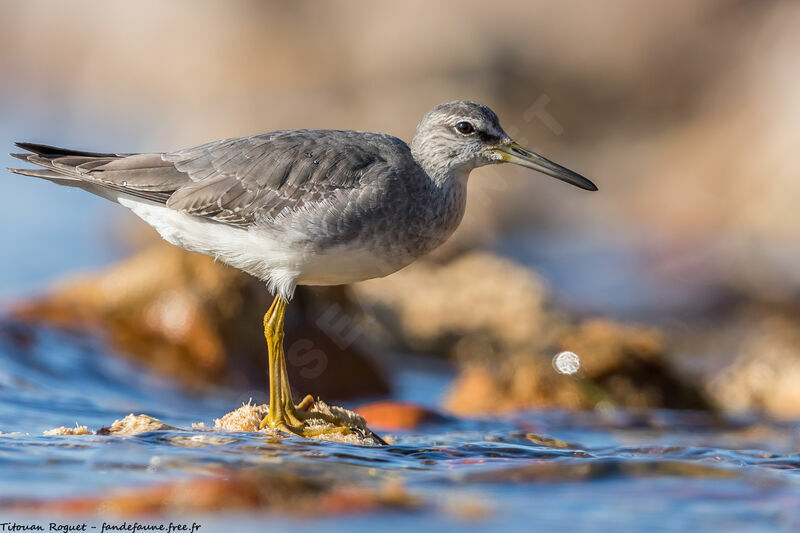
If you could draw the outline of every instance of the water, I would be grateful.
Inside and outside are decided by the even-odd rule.
[[[300,530],[368,531],[383,523],[395,529],[482,530],[486,529],[591,531],[795,531],[800,525],[800,456],[796,453],[800,431],[798,424],[756,419],[720,419],[702,413],[661,411],[633,412],[615,411],[590,413],[528,412],[493,420],[446,419],[411,432],[391,432],[392,446],[362,447],[292,438],[273,439],[260,434],[218,432],[208,429],[191,429],[191,422],[210,422],[235,406],[235,391],[213,390],[204,397],[194,397],[119,357],[109,356],[98,342],[5,321],[0,329],[0,432],[0,501],[23,498],[45,499],[106,493],[110,490],[218,475],[221,469],[227,472],[260,471],[295,475],[335,485],[345,483],[377,491],[388,483],[399,484],[419,503],[409,512],[393,510],[300,517],[267,511],[190,515],[208,531],[262,529],[266,519],[279,529]],[[131,437],[83,436],[41,436],[43,430],[77,422],[96,430],[131,412],[146,412],[181,430],[150,432]],[[446,386],[446,373],[428,374],[428,385],[420,390],[410,385],[419,380],[413,367],[398,378],[401,400],[411,394],[435,404],[435,395]],[[48,523],[52,516],[8,515],[23,523]],[[68,520],[96,523],[109,517],[72,517]]]

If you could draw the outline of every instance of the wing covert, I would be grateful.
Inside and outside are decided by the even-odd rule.
[[[273,217],[285,209],[298,208],[309,202],[319,201],[338,190],[356,188],[363,179],[391,164],[392,157],[406,145],[398,139],[384,135],[358,132],[319,130],[294,130],[221,141],[164,155],[164,160],[172,163],[177,170],[186,174],[190,180],[175,191],[166,203],[170,208],[232,224],[248,226],[261,217]]]

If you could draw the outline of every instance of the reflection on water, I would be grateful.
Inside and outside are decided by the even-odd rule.
[[[224,471],[293,475],[319,483],[380,487],[388,481],[402,484],[412,496],[425,503],[400,517],[396,511],[371,511],[369,520],[382,513],[401,529],[438,525],[446,529],[484,528],[534,523],[542,529],[592,527],[594,531],[620,528],[651,531],[783,528],[800,525],[800,487],[797,425],[754,419],[723,419],[699,413],[665,411],[572,413],[524,413],[499,420],[444,420],[412,432],[391,435],[393,444],[386,447],[361,447],[291,438],[271,438],[261,434],[219,432],[209,429],[191,429],[191,422],[210,421],[233,407],[234,396],[191,397],[82,339],[7,323],[0,329],[0,475],[0,499],[47,498],[80,494],[100,494],[108,489],[208,477]],[[79,436],[41,437],[43,429],[80,422],[94,430],[130,412],[146,412],[182,430],[143,433],[134,437]],[[314,518],[314,523],[338,530],[365,530],[369,522],[365,516],[347,514]],[[241,529],[258,529],[257,511],[231,517]],[[276,522],[295,529],[310,526],[281,513]],[[217,516],[203,519],[207,532],[222,529],[226,524]],[[452,510],[474,507],[482,510],[474,516]]]

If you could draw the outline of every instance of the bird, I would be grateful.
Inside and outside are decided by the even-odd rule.
[[[506,162],[535,170],[588,191],[598,190],[594,182],[520,145],[505,133],[496,114],[487,106],[463,99],[439,104],[424,115],[410,144],[388,134],[361,131],[300,129],[278,131],[221,140],[173,152],[133,153],[97,153],[22,142],[15,145],[26,152],[9,154],[39,167],[7,170],[87,191],[126,207],[154,228],[167,242],[193,252],[205,254],[264,281],[274,300],[262,319],[268,352],[269,408],[260,425],[309,437],[321,431],[308,426],[310,395],[295,405],[283,351],[283,332],[285,312],[297,285],[341,285],[389,275],[443,244],[459,225],[466,210],[468,176],[474,168]],[[335,420],[330,431],[347,430],[345,422]]]

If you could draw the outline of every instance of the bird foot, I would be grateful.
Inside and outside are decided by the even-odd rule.
[[[291,434],[307,438],[340,435],[338,436],[355,435],[354,429],[341,426],[333,426],[317,427],[303,426],[299,427],[295,426],[290,426],[285,424],[281,424],[273,429],[287,434]]]
[[[325,438],[329,437],[333,440],[351,440],[362,443],[386,444],[382,439],[367,428],[363,418],[351,412],[340,407],[330,406],[321,401],[315,401],[312,396],[308,395],[298,404],[283,405],[273,414],[269,413],[261,420],[260,429],[267,427],[283,433],[296,435],[308,438]]]
[[[290,402],[285,402],[276,409],[274,413],[271,411],[263,418],[258,429],[263,429],[267,427],[274,429],[286,428],[295,432],[300,431],[304,425],[305,415],[307,410],[314,406],[315,400],[311,395],[307,395],[302,401],[297,404],[293,404]]]

